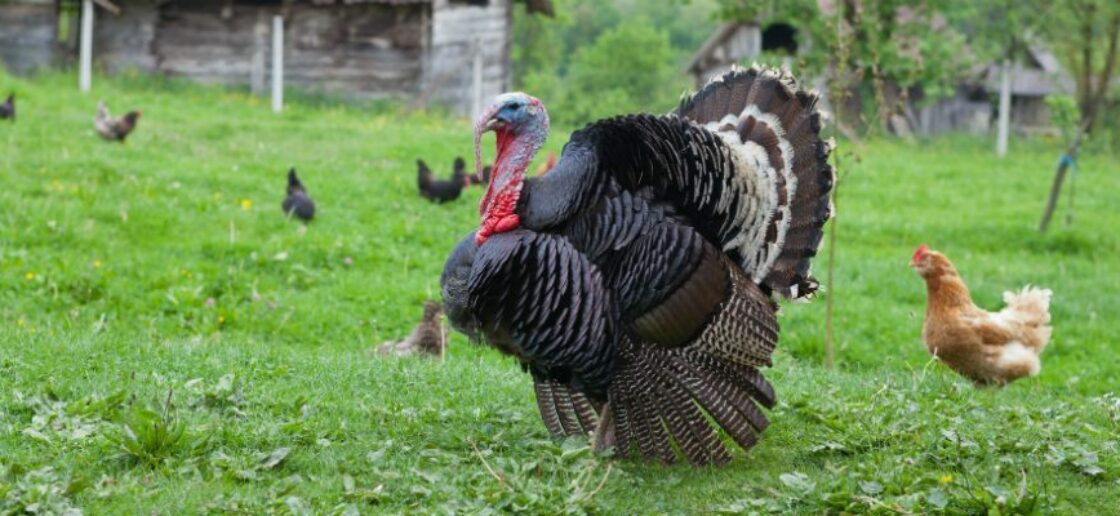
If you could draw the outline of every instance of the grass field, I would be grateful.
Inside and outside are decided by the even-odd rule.
[[[515,364],[456,335],[445,362],[382,358],[370,353],[380,342],[405,335],[420,316],[422,300],[439,296],[438,277],[448,250],[477,223],[478,188],[451,205],[433,206],[415,195],[415,158],[422,157],[446,174],[455,155],[470,155],[471,135],[468,121],[319,102],[293,103],[280,117],[246,94],[131,76],[97,80],[91,95],[79,95],[71,74],[19,79],[0,73],[0,92],[17,91],[20,120],[0,127],[0,514],[80,509],[90,514],[474,512],[496,511],[641,513],[780,512],[1112,513],[1120,503],[1120,365],[1116,334],[1120,324],[1120,214],[1115,205],[1120,179],[1114,158],[1085,156],[1077,180],[1076,220],[1042,236],[1035,231],[1059,141],[1017,142],[1007,160],[992,158],[987,141],[951,138],[920,144],[873,141],[843,156],[849,171],[841,185],[836,297],[837,369],[823,369],[824,300],[784,307],[778,358],[768,374],[781,400],[759,445],[724,469],[696,470],[592,457],[583,442],[552,443],[537,416],[529,380]],[[1054,289],[1054,335],[1040,376],[998,390],[978,390],[931,361],[918,340],[926,295],[922,283],[906,265],[913,248],[924,241],[954,258],[982,307],[997,308],[1001,292],[1029,282]],[[285,172],[296,165],[321,210],[305,234],[280,214]],[[90,124],[98,97],[116,110],[143,109],[139,128],[124,146],[99,141]],[[566,138],[557,133],[548,146],[558,149]]]

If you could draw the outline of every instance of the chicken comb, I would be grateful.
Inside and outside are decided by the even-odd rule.
[[[929,252],[930,249],[927,244],[921,244],[914,253],[912,257],[912,262],[916,263],[922,256]]]

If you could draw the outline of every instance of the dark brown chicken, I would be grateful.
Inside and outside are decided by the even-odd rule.
[[[417,160],[418,172],[418,185],[420,196],[438,204],[452,201],[458,199],[467,180],[464,160],[460,157],[455,160],[453,173],[450,180],[440,180],[435,178],[433,173],[423,160]]]
[[[295,167],[289,169],[288,178],[287,195],[282,204],[282,208],[286,216],[294,216],[306,223],[311,221],[315,214],[315,204],[310,197],[305,187],[297,176]]]
[[[15,97],[14,93],[10,93],[4,103],[0,105],[0,119],[9,119],[14,121],[16,117]]]
[[[124,142],[131,132],[135,129],[137,122],[141,115],[140,110],[133,110],[118,118],[112,117],[109,112],[103,101],[98,103],[98,108],[94,122],[94,126],[98,134],[103,138],[107,140]]]
[[[425,301],[423,319],[405,339],[383,343],[377,350],[379,354],[386,355],[405,356],[418,354],[436,357],[442,357],[447,343],[448,332],[441,319],[442,311],[440,304],[431,300]]]

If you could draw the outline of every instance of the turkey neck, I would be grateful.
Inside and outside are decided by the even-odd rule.
[[[506,214],[492,213],[492,207],[511,212],[515,209],[523,183],[525,173],[547,136],[547,132],[532,128],[519,135],[504,129],[496,131],[497,149],[497,157],[491,173],[491,180],[486,194],[480,207],[480,214],[485,218]],[[494,206],[499,197],[506,197],[500,206]]]

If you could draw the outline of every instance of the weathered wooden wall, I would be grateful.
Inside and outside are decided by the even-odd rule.
[[[158,12],[157,4],[148,2],[123,3],[121,14],[115,15],[101,9],[96,9],[93,48],[94,63],[97,68],[112,73],[133,69],[152,71],[156,69],[156,61],[152,51],[152,44]]]
[[[269,81],[271,16],[280,13],[285,16],[285,84],[290,87],[331,92],[360,98],[399,96],[448,105],[458,114],[469,115],[475,100],[474,57],[477,51],[481,58],[481,98],[484,103],[510,87],[510,52],[512,25],[512,0],[319,0],[291,3],[256,0],[174,0],[158,2],[147,0],[115,0],[123,12],[117,16],[98,8],[94,31],[94,56],[96,68],[111,73],[132,69],[181,76],[202,82],[229,85],[252,85],[258,90]],[[60,53],[55,43],[56,18],[52,2],[36,4],[0,4],[0,56],[16,71],[49,64]]]
[[[433,0],[432,47],[423,88],[426,93],[450,106],[459,114],[474,116],[478,113],[469,113],[474,99],[473,82],[473,50],[477,42],[482,53],[483,68],[482,79],[482,97],[487,104],[493,97],[511,88],[509,64],[512,33],[512,11],[509,0],[490,0],[487,6],[474,6],[448,0]]]
[[[287,86],[365,96],[399,95],[417,92],[422,78],[423,60],[427,36],[423,26],[429,17],[427,4],[396,5],[360,4],[321,6],[302,4],[292,5],[285,10],[285,81]],[[135,68],[183,76],[202,82],[235,85],[250,85],[255,53],[263,51],[264,79],[268,80],[271,17],[281,12],[279,5],[192,3],[174,2],[156,6],[129,3],[123,6],[126,14],[119,17],[100,16],[96,28],[95,53],[100,64],[108,71]]]
[[[940,100],[919,110],[919,133],[927,136],[950,132],[962,131],[972,134],[986,134],[990,129],[993,110],[989,102],[970,100],[963,95],[958,94],[954,97]]]
[[[0,63],[11,72],[22,74],[53,64],[58,56],[56,43],[57,31],[56,10],[52,2],[32,2],[6,3],[0,2]]]

